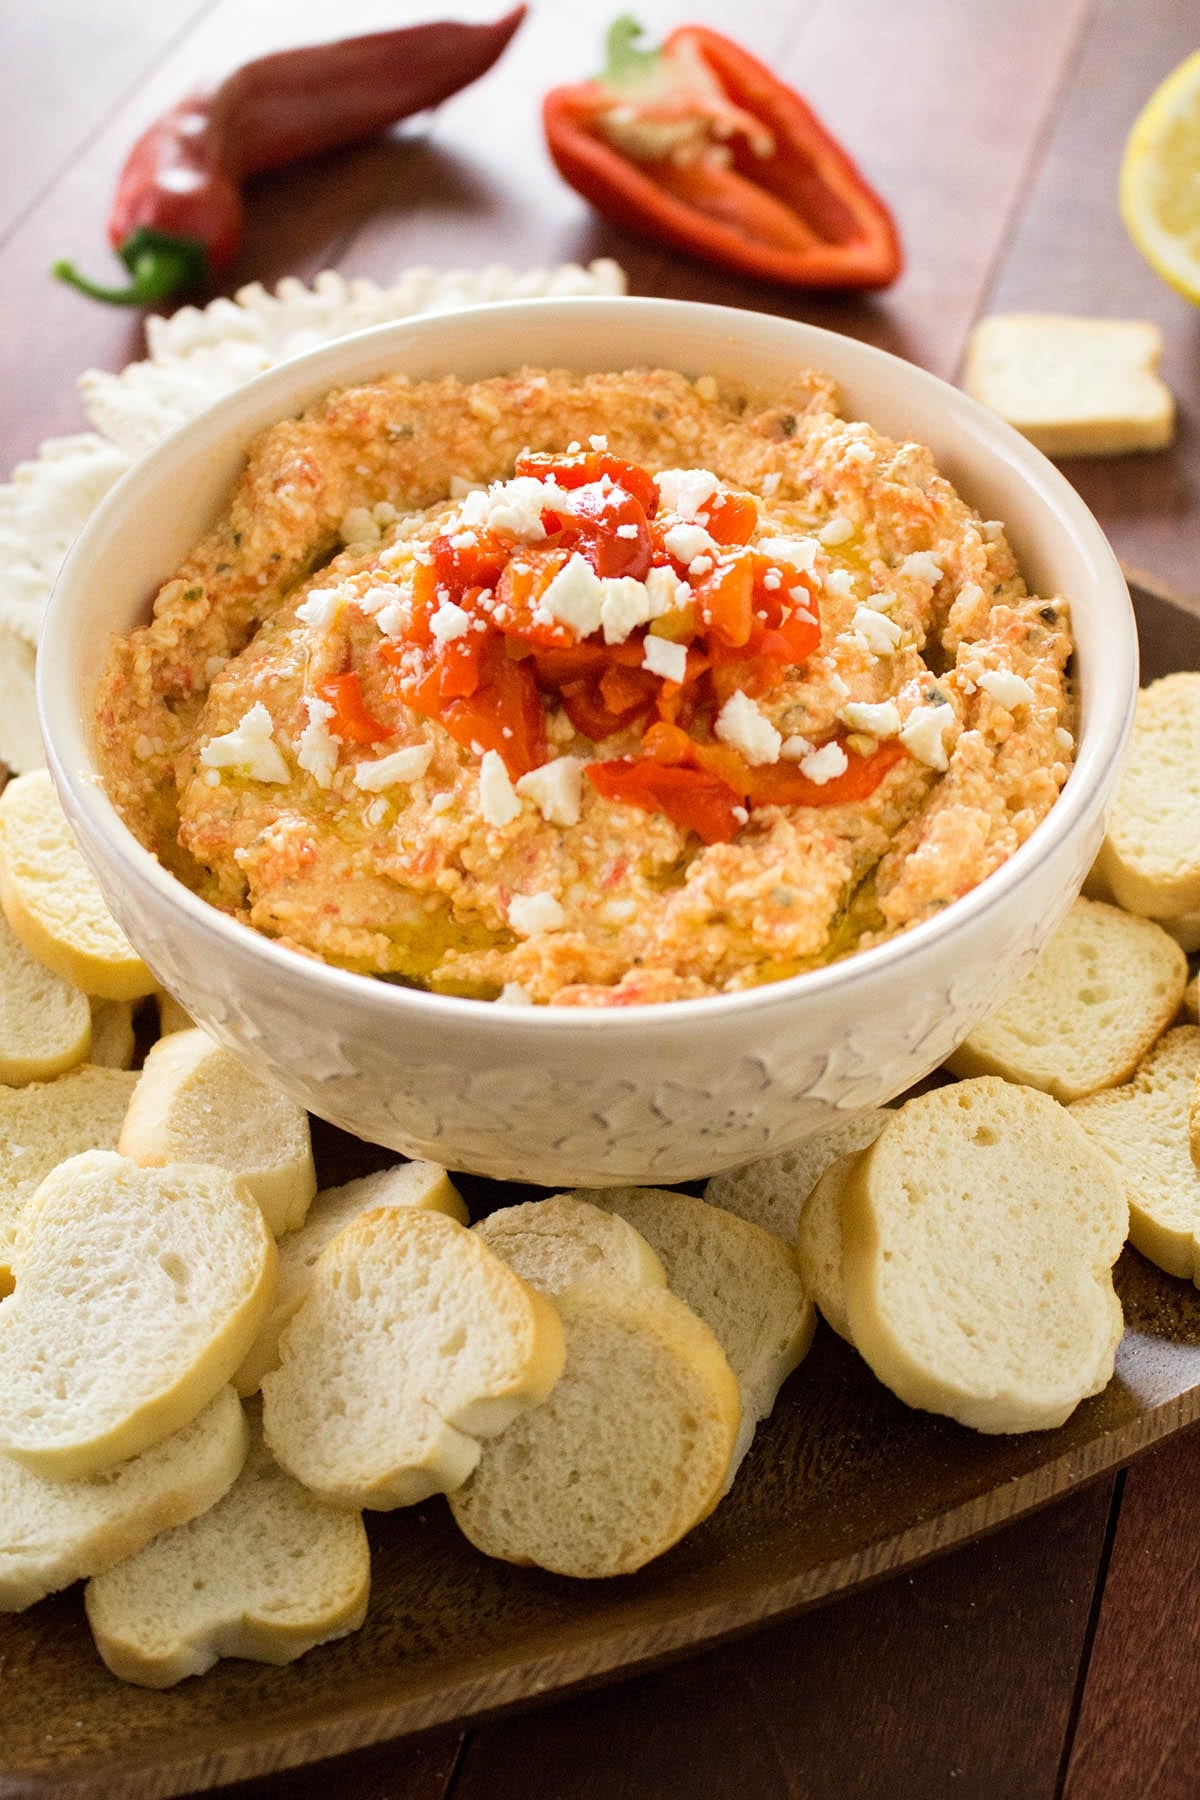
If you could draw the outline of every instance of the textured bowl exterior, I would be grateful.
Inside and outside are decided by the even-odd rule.
[[[866,345],[784,319],[665,301],[574,299],[507,304],[382,328],[325,347],[263,376],[178,432],[121,481],[81,536],[55,589],[39,659],[39,699],[51,773],[114,913],[163,985],[209,1030],[313,1111],[361,1137],[465,1171],[556,1186],[665,1183],[708,1174],[801,1140],[844,1109],[884,1102],[938,1065],[1033,960],[1077,893],[1097,849],[1137,695],[1136,635],[1122,575],[1094,519],[1051,464],[999,421],[936,378]],[[93,695],[111,635],[144,621],[152,594],[220,511],[253,434],[337,386],[394,371],[476,378],[528,364],[605,370],[654,363],[763,384],[805,367],[825,368],[840,382],[845,408],[892,435],[930,443],[943,471],[986,516],[1003,518],[1032,587],[1072,600],[1083,711],[1077,767],[1049,818],[1005,866],[935,920],[831,967],[737,995],[603,1012],[505,1007],[416,992],[326,967],[284,949],[210,908],[164,872],[124,827],[102,791],[90,742]]]

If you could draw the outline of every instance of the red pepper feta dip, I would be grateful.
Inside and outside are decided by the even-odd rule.
[[[259,437],[228,513],[158,596],[151,624],[114,644],[98,701],[97,734],[110,792],[141,839],[207,900],[295,948],[355,969],[503,1002],[602,1005],[689,998],[781,978],[902,930],[968,890],[1013,852],[1050,808],[1072,765],[1067,604],[1028,595],[999,525],[981,520],[936,472],[928,452],[839,418],[825,377],[804,375],[783,395],[758,397],[661,370],[581,377],[532,371],[480,383],[387,381],[337,394]]]

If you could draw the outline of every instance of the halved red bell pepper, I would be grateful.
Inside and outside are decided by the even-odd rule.
[[[895,280],[903,265],[897,231],[889,209],[800,96],[749,53],[719,33],[697,25],[680,26],[655,53],[635,48],[642,28],[625,15],[609,31],[607,68],[593,81],[553,89],[544,100],[543,119],[549,150],[562,176],[603,214],[627,229],[752,277],[795,287],[879,289]]]

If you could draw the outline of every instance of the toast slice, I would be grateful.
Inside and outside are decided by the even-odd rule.
[[[497,1210],[479,1221],[472,1229],[526,1282],[553,1297],[581,1282],[617,1283],[635,1287],[666,1287],[667,1278],[660,1259],[641,1234],[621,1216],[572,1195],[562,1194]]]
[[[729,1472],[730,1482],[748,1451],[757,1424],[770,1414],[781,1384],[808,1352],[815,1325],[814,1309],[801,1279],[794,1252],[770,1232],[690,1194],[655,1188],[619,1188],[586,1192],[586,1198],[605,1210],[617,1213],[636,1229],[661,1259],[669,1288],[710,1328],[723,1350],[740,1389],[741,1417]]]
[[[197,1027],[161,1038],[150,1050],[129,1107],[118,1146],[121,1153],[145,1168],[187,1162],[215,1164],[243,1181],[260,1206],[270,1229],[276,1236],[301,1226],[317,1188],[307,1112],[277,1089],[253,1075],[239,1059]]]
[[[842,1196],[859,1160],[860,1153],[836,1159],[822,1174],[810,1193],[801,1212],[797,1233],[797,1260],[803,1282],[821,1314],[833,1330],[852,1346],[853,1338],[847,1309],[842,1265],[843,1259],[841,1216]]]
[[[154,991],[155,980],[114,919],[76,841],[46,770],[38,770],[11,780],[0,794],[0,904],[15,934],[37,960],[87,994],[106,999],[132,1000]]]
[[[907,1404],[947,1415],[982,1432],[1007,1433],[1050,1428],[1063,1422],[1080,1400],[1108,1384],[1124,1322],[1110,1272],[1125,1240],[1129,1209],[1116,1168],[1063,1107],[1039,1091],[982,1076],[930,1092],[906,1103],[857,1163],[843,1193],[841,1209],[845,1298],[854,1344],[880,1379]]]
[[[255,1341],[234,1377],[234,1385],[243,1396],[257,1391],[266,1372],[278,1366],[280,1334],[308,1293],[317,1259],[336,1235],[364,1212],[388,1206],[417,1207],[441,1212],[465,1225],[468,1217],[464,1203],[445,1170],[436,1164],[412,1160],[319,1193],[302,1227],[280,1238],[278,1278],[274,1300]]]
[[[86,1061],[93,1041],[92,1010],[86,997],[75,985],[49,970],[28,951],[4,917],[0,915],[0,1084],[19,1085],[50,1079]]]
[[[1200,1068],[1200,1026],[1182,1026],[1168,1032],[1143,1061],[1129,1082],[1076,1103],[1070,1110],[1074,1120],[1108,1153],[1124,1186],[1130,1207],[1130,1240],[1139,1251],[1167,1273],[1200,1283],[1200,1172],[1192,1158],[1189,1137],[1189,1113]]]
[[[1169,675],[1140,690],[1130,746],[1097,861],[1097,872],[1122,908],[1144,916],[1167,919],[1200,911],[1200,672],[1183,670]]]
[[[92,1151],[69,1159],[47,1176],[28,1203],[15,1292],[0,1307],[0,1448],[34,1472],[55,1479],[77,1479],[134,1456],[185,1426],[209,1403],[238,1367],[270,1302],[275,1280],[276,1247],[250,1194],[225,1171],[200,1165],[144,1170],[114,1153]]]
[[[808,1196],[825,1169],[836,1160],[866,1147],[878,1134],[891,1115],[888,1108],[867,1108],[841,1115],[832,1124],[784,1151],[712,1177],[704,1189],[704,1199],[780,1236],[790,1247],[794,1244],[801,1211]]]
[[[558,1298],[566,1344],[565,1372],[547,1399],[486,1443],[472,1476],[449,1497],[454,1518],[470,1541],[487,1555],[584,1579],[631,1573],[675,1544],[716,1506],[724,1487],[740,1411],[737,1383],[715,1337],[681,1300],[663,1288],[584,1284],[562,1292]]]
[[[18,1088],[0,1086],[0,1294],[10,1288],[20,1246],[24,1208],[44,1178],[61,1162],[87,1150],[114,1150],[137,1078],[133,1073],[84,1065],[50,1082]]]
[[[1188,974],[1185,953],[1157,924],[1100,902],[1078,899],[1036,963],[946,1062],[949,1069],[960,1076],[995,1074],[1017,1083],[1040,1088],[1065,1104],[1125,1080],[1178,1013]]]
[[[360,1215],[325,1248],[312,1273],[309,1294],[280,1337],[280,1366],[262,1378],[265,1440],[282,1466],[318,1495],[337,1505],[387,1511],[460,1486],[480,1458],[481,1442],[545,1399],[563,1370],[562,1329],[552,1303],[524,1283],[473,1233],[444,1214],[416,1208],[387,1208]]]
[[[249,1436],[242,1409],[231,1387],[225,1385],[190,1424],[140,1454],[96,1476],[72,1481],[51,1480],[35,1474],[8,1456],[0,1455],[0,1611],[18,1611],[79,1579],[95,1575],[134,1554],[159,1533],[180,1524],[213,1506],[234,1482],[246,1457]]]
[[[1171,442],[1174,429],[1173,395],[1157,373],[1164,346],[1160,329],[1150,321],[1094,318],[1052,314],[998,314],[982,319],[975,327],[968,344],[963,384],[967,392],[999,414],[1042,450],[1052,456],[1094,456],[1157,449]]]
[[[160,1690],[208,1669],[220,1658],[245,1658],[277,1665],[290,1663],[315,1646],[358,1630],[366,1615],[370,1582],[369,1549],[361,1515],[323,1505],[275,1464],[256,1429],[251,1450],[236,1481],[211,1509],[163,1533],[128,1559],[90,1580],[85,1593],[86,1614],[99,1652],[112,1674],[138,1685]]]

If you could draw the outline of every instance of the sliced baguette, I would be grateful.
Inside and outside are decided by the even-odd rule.
[[[37,960],[90,996],[129,1001],[154,991],[155,979],[117,925],[81,853],[46,770],[38,770],[11,780],[0,794],[0,903],[13,931]]]
[[[1193,976],[1185,988],[1183,999],[1183,1010],[1187,1018],[1193,1023],[1200,1023],[1200,976]]]
[[[32,1084],[23,1088],[0,1087],[0,1293],[10,1287],[20,1246],[24,1207],[43,1179],[60,1163],[86,1150],[114,1150],[137,1077],[131,1073],[86,1065],[45,1084]]]
[[[576,1577],[592,1578],[630,1573],[667,1550],[714,1508],[723,1490],[740,1412],[737,1382],[715,1337],[682,1301],[665,1289],[586,1284],[565,1290],[558,1298],[566,1341],[566,1369],[548,1399],[485,1444],[474,1474],[449,1497],[454,1517],[470,1542],[487,1555]]]
[[[1125,1080],[1177,1014],[1187,979],[1187,959],[1177,944],[1156,924],[1100,902],[1078,899],[1032,969],[1006,995],[1001,1003],[947,1060],[947,1068],[961,1076],[992,1074],[1040,1089],[1067,1103]]]
[[[524,1281],[553,1297],[581,1282],[596,1281],[634,1286],[666,1287],[668,1280],[661,1261],[639,1231],[618,1214],[571,1195],[562,1194],[501,1209],[480,1220],[473,1229]]]
[[[1167,1033],[1144,1060],[1128,1083],[1076,1103],[1070,1110],[1073,1118],[1112,1159],[1127,1194],[1130,1212],[1130,1239],[1138,1250],[1166,1272],[1200,1283],[1200,1175],[1189,1150],[1189,1112],[1200,1067],[1200,1026],[1181,1026]]]
[[[769,1416],[782,1383],[806,1354],[812,1340],[816,1317],[792,1250],[769,1231],[690,1194],[655,1188],[621,1188],[583,1192],[578,1196],[619,1215],[636,1229],[661,1259],[669,1287],[713,1332],[739,1385],[741,1417],[729,1471],[730,1482],[748,1451],[757,1423]]]
[[[277,1236],[302,1225],[317,1188],[308,1117],[302,1107],[249,1072],[239,1059],[198,1028],[173,1033],[151,1047],[131,1102],[118,1145],[121,1154],[147,1168],[182,1162],[212,1163],[239,1177],[254,1195],[272,1232]]]
[[[220,1658],[246,1658],[277,1665],[290,1663],[315,1646],[354,1632],[365,1619],[370,1585],[370,1555],[361,1515],[325,1506],[276,1466],[257,1434],[238,1479],[212,1509],[160,1535],[133,1556],[90,1581],[85,1593],[86,1614],[98,1649],[109,1670],[123,1680],[160,1690],[208,1669]]]
[[[442,1212],[466,1226],[468,1217],[465,1205],[444,1168],[429,1162],[413,1160],[319,1193],[302,1227],[280,1238],[278,1278],[274,1300],[255,1341],[234,1377],[234,1384],[243,1396],[257,1391],[266,1372],[278,1366],[280,1333],[308,1294],[314,1267],[324,1249],[351,1221],[367,1211],[389,1206],[416,1207]]]
[[[1080,1400],[1107,1385],[1123,1319],[1110,1271],[1125,1239],[1129,1213],[1123,1188],[1112,1163],[1060,1105],[1041,1092],[981,1076],[908,1101],[856,1164],[842,1195],[843,1275],[852,1340],[878,1377],[907,1404],[939,1412],[985,1433],[1018,1432],[1061,1425]]]
[[[797,1260],[803,1283],[824,1319],[836,1333],[852,1345],[853,1339],[846,1303],[843,1269],[841,1214],[842,1195],[862,1152],[836,1159],[822,1174],[810,1193],[801,1212],[797,1233]]]
[[[93,1000],[91,1004],[92,1036],[88,1059],[94,1066],[125,1070],[132,1068],[135,1054],[135,1036],[132,1002]]]
[[[0,1455],[0,1611],[18,1611],[77,1580],[95,1575],[134,1554],[158,1534],[203,1512],[216,1503],[235,1480],[245,1459],[249,1436],[242,1409],[231,1387],[225,1385],[191,1423],[142,1453],[94,1477],[60,1482],[34,1474],[7,1455]]]
[[[159,1018],[159,1035],[164,1037],[180,1031],[196,1029],[195,1022],[178,1000],[165,990],[160,989],[156,996],[156,1001]]]
[[[891,1114],[886,1108],[867,1108],[839,1116],[834,1123],[784,1151],[712,1177],[704,1189],[704,1199],[779,1235],[790,1246],[794,1244],[801,1209],[820,1176],[833,1161],[862,1149],[875,1139]]]
[[[92,1011],[85,993],[38,961],[15,934],[5,918],[0,915],[0,1082],[11,1085],[47,1080],[83,1062],[88,1057],[93,1035]]]
[[[1042,450],[1053,456],[1109,455],[1160,448],[1171,441],[1174,429],[1174,403],[1170,390],[1157,374],[1163,347],[1161,330],[1151,321],[1027,313],[991,315],[978,322],[969,339],[963,384],[967,392],[999,414]]]
[[[265,1439],[280,1463],[310,1489],[335,1504],[381,1510],[407,1505],[462,1484],[478,1460],[483,1439],[503,1430],[520,1412],[544,1400],[561,1373],[564,1351],[559,1317],[548,1299],[526,1285],[470,1231],[442,1213],[393,1207],[362,1214],[337,1235],[317,1260],[307,1297],[279,1338],[280,1366],[262,1378]]]
[[[0,1448],[40,1475],[75,1480],[138,1454],[189,1423],[229,1379],[245,1354],[270,1303],[275,1279],[276,1249],[258,1208],[245,1188],[222,1170],[198,1165],[146,1170],[111,1152],[86,1152],[56,1167],[28,1203],[15,1292],[0,1307]]]
[[[1172,673],[1140,691],[1131,742],[1096,867],[1118,903],[1133,913],[1156,918],[1175,917],[1200,910],[1200,671]]]

